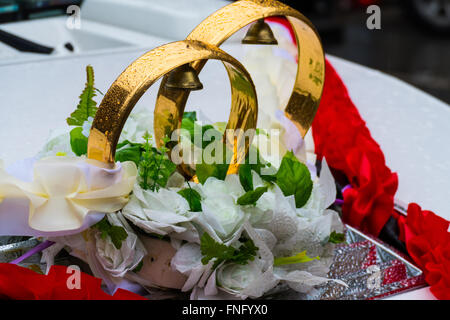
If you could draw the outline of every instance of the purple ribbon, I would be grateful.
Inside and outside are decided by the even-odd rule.
[[[46,249],[56,243],[48,240],[46,240],[35,247],[28,251],[24,254],[18,258],[10,262],[12,264],[18,264],[23,261],[29,257]]]
[[[341,206],[344,204],[344,200],[340,199],[336,199],[334,203],[335,204]],[[346,186],[342,188],[341,192],[343,193],[348,189],[352,188],[353,187],[350,184],[346,185]]]
[[[345,186],[344,186],[341,191],[343,193],[348,189],[352,188],[353,187],[349,184]]]

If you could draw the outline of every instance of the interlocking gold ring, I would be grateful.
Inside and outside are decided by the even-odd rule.
[[[293,91],[285,110],[285,115],[293,122],[304,137],[311,125],[318,108],[323,89],[325,73],[324,71],[325,65],[323,48],[317,32],[311,22],[300,13],[286,5],[274,0],[241,0],[226,6],[209,16],[188,35],[187,40],[197,40],[219,46],[233,34],[237,31],[249,24],[263,18],[275,16],[285,16],[294,30],[298,49],[298,68]],[[165,85],[168,77],[164,77],[159,91],[155,109],[164,108],[164,104],[167,99],[177,102],[182,114],[190,91],[172,92]],[[197,61],[191,66],[199,73],[207,61]],[[155,127],[159,125],[155,118]]]
[[[250,76],[242,64],[225,52],[213,45],[193,40],[184,40],[163,45],[148,52],[129,65],[121,75],[113,83],[104,97],[95,116],[88,141],[88,158],[99,160],[114,165],[115,150],[123,127],[130,113],[137,102],[150,86],[161,77],[178,67],[190,63],[197,63],[202,60],[215,59],[223,62],[230,80],[232,92],[232,106],[228,127],[232,129],[240,129],[244,130],[256,128],[257,115],[257,101],[255,88]],[[168,97],[160,97],[158,107],[155,111],[155,138],[160,139],[180,127],[184,108],[180,108],[179,101]],[[235,152],[228,172],[235,172],[242,158]]]

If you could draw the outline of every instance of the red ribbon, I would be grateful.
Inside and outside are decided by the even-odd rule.
[[[408,253],[414,262],[424,271],[426,280],[431,287],[432,292],[438,299],[450,299],[450,243],[449,222],[430,211],[424,211],[415,203],[409,204],[407,217],[394,212],[394,196],[398,187],[398,177],[386,165],[384,155],[380,147],[372,137],[366,125],[349,96],[346,86],[331,64],[326,60],[326,70],[324,90],[320,105],[312,126],[312,130],[315,147],[315,151],[319,158],[325,157],[329,166],[344,173],[352,187],[343,191],[344,201],[343,208],[343,221],[367,233],[378,236],[389,218],[393,217],[397,220],[400,231],[399,239],[405,243]],[[266,19],[281,24],[289,30],[293,43],[297,43],[290,24],[284,17]]]
[[[12,264],[0,263],[0,299],[43,300],[146,300],[141,296],[119,288],[113,296],[106,293],[101,289],[101,279],[89,275],[83,272],[79,272],[80,278],[79,285],[74,281],[70,277],[76,274],[72,271],[68,271],[68,267],[55,265],[51,267],[48,275],[43,275],[26,268]]]
[[[397,175],[386,166],[383,152],[373,138],[350,98],[344,84],[330,63],[326,60],[326,72],[324,89],[320,105],[312,126],[312,131],[315,144],[315,151],[319,158],[325,157],[331,168],[344,172],[352,187],[344,191],[343,219],[347,223],[377,237],[391,215],[394,205],[394,197],[398,184]]]

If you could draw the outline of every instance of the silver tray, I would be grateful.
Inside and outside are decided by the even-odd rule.
[[[336,245],[334,259],[328,274],[329,278],[338,279],[347,283],[348,288],[331,281],[318,287],[314,295],[301,294],[290,289],[286,286],[281,286],[275,289],[267,298],[281,300],[357,300],[378,299],[426,286],[423,272],[408,260],[406,256],[379,240],[369,236],[350,226],[346,225],[346,243]]]

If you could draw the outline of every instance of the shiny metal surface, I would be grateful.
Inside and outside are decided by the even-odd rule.
[[[188,64],[185,64],[171,71],[168,75],[168,80],[165,85],[169,88],[172,89],[199,90],[203,89],[203,85],[200,81],[194,69]]]
[[[252,25],[247,32],[246,36],[242,39],[242,43],[245,44],[268,45],[277,45],[278,43],[269,25],[262,19],[260,19]]]
[[[378,299],[391,295],[404,292],[426,286],[422,271],[414,265],[402,254],[377,239],[368,236],[346,224],[346,243],[336,245],[334,259],[327,277],[344,281],[348,286],[348,288],[331,281],[325,284],[318,286],[313,294],[309,295],[297,293],[285,286],[277,287],[265,297],[269,299],[320,300],[355,300]]]
[[[228,74],[231,85],[232,104],[228,128],[233,129],[255,129],[257,117],[257,101],[255,88],[250,76],[241,63],[220,49],[213,45],[193,40],[184,40],[163,45],[148,52],[129,65],[112,85],[104,97],[98,110],[92,126],[88,142],[88,157],[113,165],[116,146],[124,124],[133,108],[139,99],[154,82],[171,71],[183,65],[209,59],[217,59],[223,62]],[[171,89],[164,86],[166,95],[158,100],[154,113],[154,125],[155,139],[158,145],[161,145],[163,138],[170,135],[175,129],[180,128],[185,105],[177,97],[188,90]],[[239,165],[248,150],[236,150],[230,165],[229,173],[236,172]],[[234,150],[236,145],[240,145],[245,138],[243,134],[237,137],[225,137],[230,150]],[[248,141],[245,142],[246,148],[248,148]]]
[[[297,40],[298,56],[298,66],[295,84],[285,111],[286,116],[295,124],[302,136],[305,136],[312,123],[318,107],[322,93],[325,75],[324,68],[324,54],[321,42],[317,32],[311,22],[299,12],[280,2],[272,0],[241,0],[224,7],[209,16],[188,35],[187,40],[197,40],[219,46],[237,31],[251,23],[267,17],[280,16],[286,17],[292,26]],[[190,92],[179,92],[175,94],[169,92],[165,85],[167,75],[163,80],[159,91],[156,106],[163,104],[167,98],[179,101],[179,109],[183,111]],[[191,65],[199,73],[207,61],[197,61]]]

